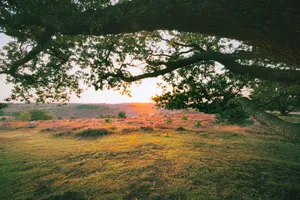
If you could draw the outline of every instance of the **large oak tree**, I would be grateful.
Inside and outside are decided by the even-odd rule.
[[[215,71],[219,63],[225,75],[245,78],[233,78],[233,80],[263,79],[288,84],[298,84],[300,75],[300,2],[293,0],[162,0],[134,0],[130,1],[88,0],[5,0],[0,2],[0,31],[9,36],[13,37],[16,41],[10,43],[1,51],[0,60],[0,74],[6,74],[6,81],[15,85],[11,99],[46,101],[68,100],[70,92],[81,94],[80,81],[97,89],[108,88],[122,88],[126,93],[129,83],[150,77],[165,76],[166,80],[171,80],[183,69],[189,71],[200,70],[199,77],[205,75],[207,68],[214,67]],[[234,95],[233,99],[244,107],[246,111],[262,123],[280,133],[295,137],[299,129],[298,125],[285,122],[260,110],[249,99]]]

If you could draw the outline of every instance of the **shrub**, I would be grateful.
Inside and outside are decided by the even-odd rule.
[[[43,120],[48,120],[52,119],[52,116],[51,116],[44,111],[42,110],[33,110],[29,111],[29,112],[31,116],[31,117],[30,121]]]
[[[72,133],[69,129],[68,131],[57,133],[53,136],[58,137],[68,136],[72,134]]]
[[[28,112],[20,112],[17,118],[22,121],[30,121],[31,119],[31,114]]]
[[[180,127],[177,128],[176,131],[186,131],[186,129],[185,128],[180,126]]]
[[[64,118],[60,117],[57,117],[58,120],[62,120]]]
[[[141,126],[140,128],[141,130],[146,132],[150,132],[154,131],[153,127],[147,126]]]
[[[245,113],[240,107],[236,107],[234,108],[228,109],[221,112],[215,115],[216,121],[214,122],[219,123],[230,124],[235,125],[233,124],[242,125],[246,125],[251,123],[252,121],[248,119],[250,118],[249,114]]]
[[[167,124],[171,124],[172,122],[172,118],[170,117],[168,117],[166,121]]]
[[[186,116],[182,116],[182,118],[180,119],[184,120],[188,120],[188,117]]]
[[[127,118],[125,111],[120,111],[118,114],[118,118]]]
[[[4,121],[8,118],[3,117],[0,119],[0,121]]]
[[[57,130],[54,128],[43,128],[45,129],[41,129],[40,132],[54,132]]]
[[[3,116],[4,114],[3,108],[4,109],[8,107],[8,104],[4,103],[0,103],[0,116]]]
[[[106,123],[111,123],[113,121],[109,118],[108,118],[104,120]]]
[[[194,126],[196,127],[200,127],[201,126],[201,122],[198,120],[195,124]]]
[[[76,134],[77,137],[88,138],[96,138],[110,134],[110,133],[107,129],[101,128],[99,129],[88,129],[83,131]]]
[[[79,117],[77,116],[72,116],[71,115],[70,120],[79,119]]]
[[[123,128],[122,131],[122,133],[126,133],[135,132],[136,130],[136,128]]]
[[[77,104],[76,109],[81,110],[96,110],[94,109],[100,110],[98,109],[102,110],[105,110],[110,109],[108,107],[99,105],[87,104],[80,104],[82,105],[78,105]]]
[[[44,111],[42,110],[29,110],[31,111],[16,113],[15,115],[17,118],[18,119],[22,121],[29,121],[44,120],[48,120],[52,119],[52,116],[51,116]]]
[[[102,118],[117,118],[115,117],[117,116],[108,114],[106,115],[99,115],[95,118],[99,118],[97,119]]]

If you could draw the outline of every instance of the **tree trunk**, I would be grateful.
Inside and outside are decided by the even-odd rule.
[[[261,124],[267,127],[271,130],[275,132],[276,134],[291,138],[295,138],[300,139],[300,124],[297,124],[284,121],[275,116],[264,111],[258,108],[256,104],[252,101],[247,98],[243,97],[244,98],[239,98],[234,101],[238,103],[238,104],[242,106],[243,110],[249,114],[257,121]]]

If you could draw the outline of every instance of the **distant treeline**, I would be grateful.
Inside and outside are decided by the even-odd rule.
[[[93,109],[102,110],[106,110],[110,109],[109,107],[97,105],[89,104],[80,104],[82,105],[78,105],[77,104],[76,109],[83,110],[95,110]]]

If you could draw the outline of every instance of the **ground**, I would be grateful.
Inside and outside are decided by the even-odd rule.
[[[256,124],[249,127],[244,127],[214,124],[212,115],[194,113],[186,114],[162,115],[125,119],[92,119],[60,120],[33,122],[0,122],[0,199],[95,199],[116,200],[120,199],[129,200],[168,200],[184,199],[188,200],[213,199],[300,199],[300,142],[276,136]]]

